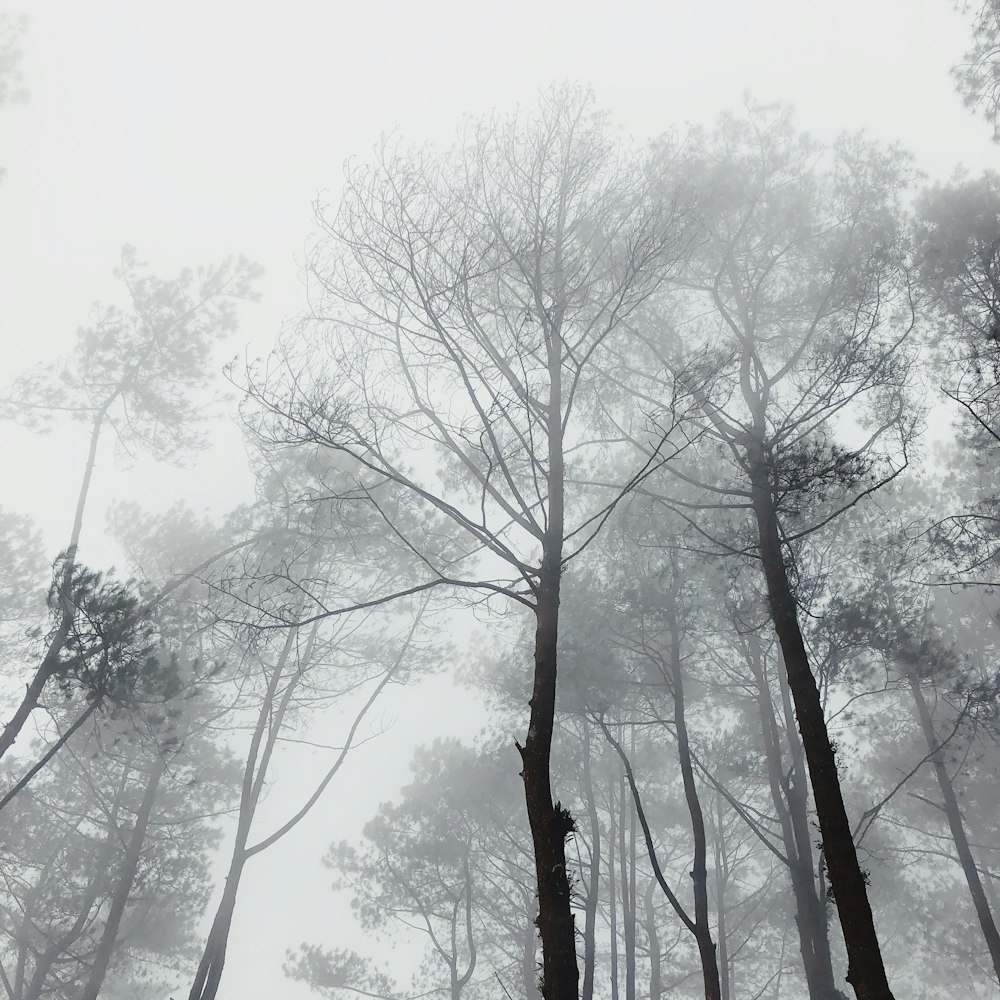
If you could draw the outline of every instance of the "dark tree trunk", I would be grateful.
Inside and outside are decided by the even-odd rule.
[[[795,904],[795,919],[804,971],[810,1000],[842,1000],[843,995],[836,986],[833,970],[825,903],[818,892],[812,869],[812,847],[809,836],[808,804],[801,758],[789,705],[786,729],[792,765],[786,777],[778,724],[767,679],[763,656],[756,633],[747,637],[748,662],[754,677],[772,801],[780,824],[785,855],[787,859]],[[782,695],[788,686],[782,682]]]
[[[82,1000],[98,1000],[117,941],[122,919],[132,891],[151,815],[166,764],[163,755],[159,753],[150,772],[143,798],[135,817],[135,824],[126,849],[126,854],[112,900],[108,915],[88,978],[82,994]]]
[[[867,891],[867,877],[859,863],[838,776],[835,752],[829,737],[819,690],[813,675],[797,618],[796,605],[784,560],[768,465],[762,447],[758,445],[748,453],[754,511],[758,530],[758,548],[764,574],[771,617],[780,644],[813,791],[826,864],[843,931],[848,957],[848,980],[859,1000],[892,1000]]]
[[[545,334],[549,390],[546,425],[548,508],[535,596],[536,617],[533,682],[528,733],[520,750],[527,813],[532,837],[536,871],[539,910],[537,920],[542,952],[542,978],[540,990],[545,1000],[579,1000],[579,973],[576,951],[575,921],[571,908],[571,892],[564,843],[575,827],[570,812],[551,796],[551,751],[555,718],[560,594],[563,565],[565,483],[563,445],[562,379],[563,347],[561,335],[562,307],[560,303],[548,318]],[[561,266],[558,252],[556,263],[557,272]]]
[[[822,867],[816,870],[813,859],[812,827],[809,816],[808,779],[803,746],[796,734],[795,715],[782,658],[777,675],[792,766],[787,777],[786,790],[794,836],[795,847],[802,871],[803,901],[803,914],[810,943],[810,966],[819,1000],[845,1000],[845,994],[837,986],[833,970],[826,883]]]
[[[541,992],[545,1000],[578,1000],[579,982],[575,936],[575,921],[571,909],[570,883],[567,870],[565,843],[574,826],[570,813],[552,798],[550,766],[556,695],[556,677],[562,524],[560,519],[557,542],[544,554],[537,591],[534,682],[530,706],[529,731],[520,752],[527,810],[535,858],[539,909],[537,923],[542,946],[542,973]]]
[[[629,886],[630,908],[631,944],[632,953],[630,966],[631,984],[631,993],[634,999],[637,995],[636,977],[637,973],[636,945],[638,920],[637,893],[637,820],[635,809],[630,809],[629,814]],[[634,724],[631,728],[631,751],[634,757],[635,749],[635,729]],[[629,795],[625,782],[623,782],[622,789],[623,798],[627,801]]]
[[[942,796],[946,816],[962,869],[965,876],[983,935],[989,951],[996,976],[1000,981],[1000,937],[967,836],[959,805],[927,704],[917,678],[910,674],[908,680],[920,723],[928,748],[932,753],[931,760]]]

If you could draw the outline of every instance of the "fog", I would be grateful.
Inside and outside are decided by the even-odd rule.
[[[797,3],[433,4],[78,4],[44,1],[0,10],[0,422],[4,461],[0,513],[0,993],[12,1000],[169,1000],[249,997],[489,1000],[805,1000],[1000,997],[996,465],[1000,438],[1000,180],[996,174],[1000,6],[893,0],[820,9]]]

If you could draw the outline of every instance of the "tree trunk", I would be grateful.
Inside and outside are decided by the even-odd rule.
[[[636,1000],[636,916],[634,892],[635,882],[635,809],[628,809],[629,823],[626,828],[625,813],[627,799],[626,780],[622,774],[619,783],[619,790],[622,807],[622,821],[619,827],[619,859],[623,934],[625,969],[625,1000]],[[634,727],[632,737],[632,752],[634,757]]]
[[[533,895],[529,895],[526,899],[521,968],[523,995],[526,1000],[538,1000],[539,996],[538,987],[538,970],[536,954],[537,950],[537,936],[532,923],[535,914],[534,899]]]
[[[677,609],[676,591],[668,598],[665,614],[671,638],[668,664],[673,691],[674,713],[674,725],[685,797],[691,823],[694,848],[694,858],[691,872],[694,900],[694,931],[702,967],[706,1000],[721,1000],[721,983],[715,943],[712,938],[708,898],[707,843],[706,827],[696,784],[686,721],[681,644],[681,632]]]
[[[786,718],[786,731],[792,763],[786,778],[778,726],[766,673],[763,655],[756,633],[747,637],[748,662],[754,677],[772,801],[781,829],[783,847],[788,864],[795,906],[795,919],[804,971],[810,1000],[842,1000],[843,994],[837,989],[834,977],[825,902],[818,892],[812,869],[812,847],[809,836],[808,805],[801,759],[790,706]],[[784,703],[787,687],[779,673]]]
[[[30,782],[48,763],[97,710],[99,702],[95,699],[91,701],[84,710],[77,718],[53,743],[44,754],[0,800],[0,812],[4,809]]]
[[[150,818],[166,764],[165,758],[162,753],[158,753],[150,774],[141,804],[136,814],[134,827],[129,840],[124,861],[95,957],[82,996],[82,1000],[97,1000],[106,975],[117,940],[122,918],[132,891]]]
[[[650,880],[645,895],[645,925],[650,967],[649,994],[650,1000],[659,1000],[662,991],[661,978],[661,962],[660,947],[656,923],[656,915],[654,901],[657,886],[655,880]]]
[[[556,649],[559,632],[559,588],[560,564],[558,555],[543,557],[536,612],[535,647],[535,680],[530,702],[531,714],[524,746],[520,747],[525,800],[535,857],[535,872],[538,882],[538,932],[542,942],[542,978],[541,993],[545,1000],[578,1000],[581,975],[576,960],[576,928],[570,904],[569,876],[566,870],[566,839],[573,831],[573,819],[560,803],[552,801],[552,780],[550,770],[556,702]]]
[[[596,921],[600,895],[601,843],[600,823],[595,800],[591,762],[591,734],[590,725],[585,718],[582,723],[584,736],[583,743],[583,769],[584,797],[590,825],[591,861],[585,901],[584,948],[584,970],[581,1000],[593,1000],[596,959]]]
[[[70,603],[67,591],[73,576],[86,505],[92,480],[103,422],[112,403],[119,393],[117,389],[96,413],[92,424],[87,461],[78,494],[73,523],[60,585],[60,603],[63,608],[59,627],[50,641],[42,660],[31,680],[26,686],[25,695],[11,719],[0,734],[0,760],[18,737],[29,717],[38,705],[45,685],[60,670],[62,650],[77,610]]]
[[[1000,982],[1000,937],[969,842],[954,789],[923,692],[917,678],[909,672],[908,680],[919,720],[928,748],[932,753],[931,760],[942,796],[946,816],[962,869],[965,876],[983,935],[989,951],[996,976]]]
[[[570,813],[558,801],[553,802],[551,786],[551,752],[556,702],[558,631],[564,533],[564,461],[563,450],[561,305],[557,305],[546,324],[547,367],[550,385],[546,417],[548,471],[548,505],[535,598],[536,618],[533,683],[528,731],[523,747],[519,745],[527,811],[535,859],[539,909],[537,921],[542,950],[542,995],[545,1000],[579,1000],[579,975],[570,885],[567,869],[565,841],[575,827]]]
[[[629,889],[630,905],[631,949],[632,953],[630,973],[631,977],[631,996],[637,997],[636,988],[637,965],[636,952],[637,928],[638,922],[637,895],[637,818],[634,808],[629,810]],[[634,758],[635,752],[635,727],[633,723],[630,735],[631,751]],[[624,780],[622,786],[623,799],[627,802],[629,795]]]
[[[570,813],[552,798],[550,766],[555,707],[560,565],[559,557],[547,556],[543,560],[538,593],[535,645],[535,672],[528,735],[520,750],[527,811],[535,858],[539,910],[537,921],[542,947],[542,974],[541,993],[545,1000],[578,1000],[579,983],[575,938],[575,921],[571,909],[570,884],[567,871],[565,841],[575,827]]]
[[[729,876],[723,834],[723,813],[721,796],[716,795],[716,833],[714,847],[718,953],[718,961],[720,973],[720,983],[722,1000],[731,1000],[732,991],[726,920],[726,902],[725,895]]]
[[[844,935],[848,958],[848,978],[859,1000],[892,1000],[867,891],[867,877],[860,867],[841,789],[834,748],[830,741],[820,695],[810,664],[797,618],[797,608],[784,561],[768,465],[761,445],[748,450],[753,505],[758,529],[758,545],[773,625],[781,647],[789,686],[802,739],[822,837],[824,855]]]
[[[47,981],[50,972],[62,956],[78,942],[90,920],[92,911],[99,898],[107,872],[111,867],[120,845],[117,823],[122,801],[131,771],[131,764],[123,768],[107,821],[107,832],[101,856],[96,859],[96,865],[83,898],[80,903],[76,919],[68,929],[40,952],[30,949],[35,955],[35,966],[28,985],[19,995],[20,1000],[40,1000],[47,991]],[[23,961],[19,959],[17,981],[23,984],[24,972]]]
[[[51,642],[41,664],[26,687],[25,693],[15,712],[0,734],[0,759],[4,756],[16,740],[33,711],[37,708],[45,685],[58,670],[62,647],[68,633],[68,627],[60,629]]]
[[[285,675],[285,667],[293,650],[298,630],[294,626],[288,630],[284,644],[268,680],[268,685],[261,704],[244,767],[238,824],[225,887],[189,996],[189,1000],[215,1000],[225,961],[229,934],[240,881],[247,859],[247,848],[251,828],[281,723],[291,697],[302,675],[298,670],[289,677],[281,700],[274,706],[280,682]]]
[[[616,795],[613,775],[609,775],[608,784],[609,810],[608,886],[610,935],[610,1000],[619,1000],[619,966],[617,900],[616,860],[614,846],[617,835],[618,821],[616,814]],[[623,813],[625,807],[623,802],[621,808]]]
[[[810,996],[818,1000],[844,1000],[844,993],[837,987],[833,968],[827,903],[822,873],[818,884],[814,873],[812,834],[809,817],[807,782],[800,744],[794,725],[794,716],[789,703],[786,730],[792,751],[793,763],[787,785],[787,798],[793,833],[797,864],[794,874],[793,892],[797,884],[797,915],[801,920],[803,935],[808,950],[803,955]],[[785,674],[778,673],[784,699],[789,697]]]
[[[241,854],[233,858],[221,901],[217,910],[189,996],[189,1000],[214,1000],[217,994],[225,962],[229,935],[236,902],[238,888],[243,869],[244,859]]]

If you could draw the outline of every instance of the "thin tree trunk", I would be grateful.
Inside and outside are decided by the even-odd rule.
[[[657,886],[655,880],[650,880],[645,895],[645,927],[650,966],[649,993],[650,1000],[659,1000],[662,991],[661,978],[661,959],[659,939],[656,923],[656,915],[654,901]]]
[[[634,850],[630,860],[628,848],[628,834],[631,829],[632,836],[631,842],[634,849],[634,810],[628,810],[629,825],[624,821],[627,798],[625,777],[621,775],[619,782],[619,792],[622,805],[622,821],[619,825],[619,859],[623,939],[625,967],[625,1000],[635,1000],[636,974],[635,970],[636,920],[634,901],[631,890],[634,885]],[[632,750],[634,755],[634,738]]]
[[[657,858],[651,831],[642,804],[628,755],[619,742],[615,740],[607,726],[598,718],[606,739],[616,752],[621,760],[632,795],[635,811],[644,836],[648,857],[656,880],[677,915],[696,941],[705,981],[705,992],[708,1000],[719,1000],[719,979],[715,948],[707,921],[707,904],[705,909],[706,923],[700,927],[685,910],[665,879]]]
[[[581,1000],[593,1000],[596,959],[596,922],[600,893],[601,847],[600,823],[596,805],[591,764],[591,734],[589,721],[583,719],[583,768],[584,798],[590,825],[591,861],[585,901],[584,948],[584,970]]]
[[[297,629],[291,628],[269,678],[266,692],[261,704],[244,767],[238,825],[224,890],[189,995],[189,1000],[215,1000],[225,961],[229,933],[234,912],[239,885],[247,859],[247,846],[254,816],[282,718],[300,673],[289,678],[284,695],[276,708],[274,704],[278,689],[294,645]]]
[[[838,776],[835,752],[830,741],[820,694],[808,660],[782,550],[768,467],[762,445],[750,448],[749,461],[753,505],[757,523],[759,550],[773,624],[782,650],[790,690],[801,735],[823,841],[823,849],[848,953],[848,979],[859,1000],[894,1000],[887,978],[867,892],[867,877],[859,863]]]
[[[131,769],[127,764],[122,772],[108,819],[108,828],[104,847],[79,908],[75,921],[67,931],[54,940],[40,953],[36,953],[36,962],[31,979],[21,995],[21,1000],[40,1000],[46,991],[46,982],[50,972],[59,958],[78,941],[89,921],[93,907],[97,901],[107,872],[113,861],[120,843],[117,826],[118,817]]]
[[[785,722],[785,729],[792,765],[785,787],[794,834],[797,855],[800,860],[808,892],[804,894],[808,923],[811,931],[819,995],[825,1000],[844,1000],[845,994],[836,985],[836,979],[833,972],[827,887],[823,866],[814,867],[813,852],[813,833],[809,814],[807,769],[801,739],[797,737],[794,712],[780,645],[777,649],[780,663],[777,676]]]
[[[962,869],[965,876],[983,935],[989,951],[996,976],[1000,981],[1000,937],[968,839],[958,802],[928,706],[918,679],[910,672],[907,678],[927,747],[932,752],[931,761],[942,796],[946,816]]]
[[[701,960],[706,1000],[721,1000],[721,983],[715,943],[712,938],[708,897],[707,854],[707,838],[705,822],[696,784],[686,721],[681,644],[681,632],[677,608],[676,590],[669,596],[665,609],[665,615],[670,635],[670,647],[668,663],[673,691],[674,713],[674,725],[685,798],[691,822],[694,851],[693,865],[690,874],[693,885],[694,907],[694,932]]]
[[[304,666],[310,662],[321,623],[316,621],[294,670],[284,671],[300,630],[295,626],[290,628],[285,643],[269,678],[267,691],[261,705],[244,768],[238,825],[225,887],[188,1000],[215,1000],[223,969],[239,885],[247,862],[283,837],[305,817],[344,762],[363,719],[399,666],[420,620],[419,613],[396,661],[385,673],[355,717],[339,756],[301,809],[277,830],[248,848],[251,827],[283,721],[293,695],[304,675]],[[276,707],[275,700],[282,678],[287,683]],[[470,976],[475,964],[475,950],[470,947]]]
[[[95,957],[82,996],[82,1000],[98,1000],[118,937],[122,918],[133,888],[150,818],[166,765],[165,757],[162,752],[158,752],[149,777],[142,801],[136,814],[134,827],[129,840],[124,861]]]
[[[610,945],[610,992],[611,1000],[619,1000],[619,966],[616,861],[614,846],[617,837],[618,821],[616,814],[616,799],[614,776],[609,775],[608,787],[609,803],[608,895],[609,901]]]
[[[51,642],[42,662],[26,687],[24,695],[15,712],[0,734],[0,759],[8,751],[18,737],[29,717],[37,707],[46,684],[59,669],[60,654],[68,632],[68,627],[59,630]]]
[[[630,988],[632,997],[636,998],[636,980],[637,972],[636,947],[638,916],[636,889],[637,863],[637,819],[634,809],[629,809],[629,870],[630,928],[631,950],[630,971],[631,983]],[[633,723],[630,728],[630,748],[633,758],[635,754],[635,727]],[[629,799],[624,780],[622,786],[623,802]]]
[[[20,792],[26,787],[37,773],[41,771],[96,710],[98,706],[98,700],[92,700],[84,710],[71,725],[49,748],[45,753],[0,800],[0,811]]]
[[[728,879],[723,836],[723,814],[720,795],[716,795],[716,834],[714,840],[714,846],[718,950],[718,961],[720,973],[720,983],[722,1000],[731,1000],[732,992],[726,921],[726,904],[725,895]]]
[[[62,609],[59,626],[49,643],[42,660],[31,680],[26,686],[25,694],[11,719],[0,733],[0,760],[16,740],[33,711],[37,708],[43,691],[49,680],[60,670],[62,650],[70,631],[76,610],[71,604],[68,591],[73,577],[85,510],[93,475],[103,422],[112,403],[119,393],[117,389],[96,413],[92,424],[87,460],[77,499],[73,523],[59,587],[59,599]]]
[[[526,895],[524,934],[522,942],[522,959],[521,966],[523,994],[526,1000],[538,1000],[540,995],[538,991],[537,936],[533,923],[535,912],[534,899],[533,895]]]

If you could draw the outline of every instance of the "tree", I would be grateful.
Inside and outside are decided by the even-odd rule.
[[[584,485],[600,481],[607,443],[584,412],[598,397],[597,361],[612,349],[623,323],[672,273],[688,242],[674,193],[654,187],[644,165],[620,150],[586,94],[552,92],[534,114],[471,124],[460,146],[444,157],[383,146],[374,168],[349,168],[343,199],[335,214],[317,206],[320,232],[308,265],[318,293],[301,341],[286,340],[272,369],[250,376],[250,395],[262,405],[262,423],[273,440],[323,446],[353,460],[357,482],[350,495],[379,503],[375,489],[386,483],[424,519],[424,530],[404,533],[382,507],[388,530],[398,534],[420,559],[426,586],[448,586],[506,596],[530,611],[536,624],[528,733],[520,748],[527,812],[534,842],[545,1000],[576,1000],[579,979],[565,844],[574,820],[552,793],[550,765],[555,714],[560,587],[565,569],[586,547],[624,494],[664,459],[670,420],[649,432],[650,452],[636,457],[630,472],[605,487]]]
[[[367,608],[356,592],[362,584],[380,596],[393,572],[391,564],[372,574],[358,573],[356,563],[331,540],[347,549],[359,539],[345,530],[336,504],[317,504],[297,521],[289,509],[269,510],[264,502],[258,516],[276,515],[270,529],[256,531],[253,546],[241,548],[230,564],[217,567],[212,606],[215,638],[221,655],[237,664],[231,676],[242,693],[233,709],[234,722],[245,722],[250,732],[238,784],[239,805],[226,880],[189,994],[191,1000],[210,1000],[218,994],[238,895],[247,863],[291,832],[308,814],[340,770],[357,741],[362,723],[386,686],[401,681],[420,661],[416,637],[427,598],[407,622],[405,613]],[[315,709],[356,697],[360,690],[364,695],[353,706],[346,736],[328,769],[299,809],[273,831],[255,838],[257,810],[271,772],[276,751],[291,722],[307,707]],[[376,606],[385,602],[382,595],[370,602]]]
[[[931,338],[928,360],[944,394],[958,406],[957,448],[950,463],[956,479],[951,508],[939,521],[936,539],[953,564],[953,579],[964,583],[993,581],[991,566],[996,556],[998,479],[996,462],[1000,441],[1000,235],[1000,178],[990,172],[978,178],[958,177],[947,185],[938,185],[922,193],[916,207],[915,234],[915,261],[927,304]]]
[[[93,325],[80,329],[73,355],[23,375],[13,383],[3,403],[3,415],[46,430],[56,414],[65,414],[89,427],[89,444],[67,546],[57,563],[49,600],[54,619],[41,661],[32,675],[20,703],[0,736],[0,758],[11,748],[50,682],[59,679],[84,683],[89,677],[87,662],[96,657],[113,657],[116,645],[131,643],[133,633],[142,634],[145,606],[120,588],[109,590],[101,575],[87,569],[79,560],[79,548],[88,498],[103,433],[110,428],[124,454],[144,449],[167,461],[182,460],[189,449],[200,443],[198,430],[205,411],[194,404],[194,394],[208,385],[212,374],[209,362],[214,341],[236,330],[236,302],[253,297],[252,286],[261,269],[240,257],[217,266],[184,271],[175,279],[167,282],[148,273],[131,247],[124,247],[118,276],[128,290],[131,312],[113,306],[97,307]],[[79,642],[81,619],[88,639]],[[102,624],[104,614],[111,614],[110,622]]]
[[[746,618],[748,607],[731,607],[736,642],[752,676],[761,733],[761,744],[767,768],[767,781],[773,808],[779,824],[782,849],[779,856],[788,869],[795,901],[795,919],[806,982],[811,1000],[837,1000],[844,995],[835,987],[822,869],[820,865],[818,883],[814,867],[808,799],[808,786],[801,744],[795,731],[794,716],[786,679],[780,669],[776,670],[779,691],[777,708],[770,678],[778,652],[762,643],[756,614]]]
[[[680,380],[699,401],[700,467],[692,461],[669,464],[675,484],[662,487],[661,500],[686,517],[708,552],[756,560],[763,574],[770,616],[778,640],[801,736],[823,839],[824,855],[848,950],[848,978],[860,1000],[886,1000],[891,997],[867,892],[867,876],[858,861],[819,690],[798,619],[795,556],[813,535],[896,476],[905,465],[919,415],[907,392],[912,355],[906,344],[914,322],[901,227],[900,199],[909,179],[905,158],[855,137],[843,137],[828,154],[795,130],[786,111],[752,107],[746,120],[724,117],[716,134],[693,137],[685,167],[698,192],[704,238],[684,278],[689,287],[686,331],[706,374],[699,383],[688,375]],[[634,364],[631,378],[644,397],[676,398],[678,358],[670,343],[639,333],[650,352]],[[822,170],[815,162],[827,154]]]
[[[713,939],[709,910],[708,843],[706,823],[697,781],[686,708],[685,687],[685,659],[692,655],[686,647],[690,637],[689,614],[691,610],[690,597],[685,592],[685,583],[692,574],[681,565],[677,556],[666,555],[662,564],[651,570],[642,564],[639,557],[630,566],[632,580],[619,603],[620,610],[632,612],[632,620],[616,634],[622,650],[638,659],[647,674],[653,674],[662,685],[662,691],[672,704],[671,731],[675,739],[686,808],[690,823],[693,854],[690,872],[693,892],[693,913],[686,909],[662,879],[661,887],[680,919],[695,938],[702,970],[705,1000],[721,1000],[722,989],[716,943]],[[624,765],[634,803],[645,833],[651,864],[658,868],[653,847],[632,766],[625,748],[600,719],[602,729]]]
[[[975,667],[974,660],[993,661],[996,646],[986,636],[996,628],[991,622],[962,636],[964,649],[942,629],[941,622],[962,623],[967,614],[969,591],[942,592],[936,601],[932,589],[915,581],[914,550],[896,526],[872,524],[858,531],[864,556],[853,590],[844,589],[832,609],[844,635],[859,638],[870,651],[883,657],[904,682],[926,751],[906,776],[913,777],[921,764],[930,763],[947,825],[996,977],[1000,983],[1000,933],[975,857],[956,789],[963,767],[949,768],[949,756],[963,760],[956,747],[975,734],[977,709],[975,703],[987,688],[988,712],[994,697],[991,673]]]
[[[0,952],[7,996],[14,999],[98,997],[109,972],[122,981],[173,978],[172,967],[185,958],[205,902],[209,853],[219,837],[211,819],[224,807],[225,762],[201,734],[191,732],[190,703],[162,702],[159,722],[139,725],[125,716],[103,718],[99,727],[78,732],[67,743],[66,749],[25,793],[11,803],[10,827],[0,859],[4,887],[0,900],[4,915]]]
[[[995,141],[1000,141],[1000,4],[995,0],[975,0],[975,3],[965,2],[956,5],[964,12],[974,9],[972,25],[972,44],[965,54],[963,62],[953,68],[952,73],[959,91],[968,107],[973,110],[980,111],[993,128]]]
[[[410,991],[422,995],[441,991],[455,1000],[465,995],[494,996],[498,979],[505,989],[531,997],[535,992],[536,946],[531,921],[533,903],[530,836],[527,826],[510,818],[519,792],[499,751],[490,747],[470,748],[451,738],[416,750],[412,763],[413,781],[403,788],[398,803],[384,803],[364,828],[361,850],[346,843],[333,844],[324,861],[338,874],[335,887],[353,890],[353,907],[365,929],[386,934],[395,940],[412,930],[425,939],[426,948]],[[378,993],[388,998],[401,995],[398,987],[359,954],[303,945],[285,970],[332,997],[341,991],[363,993],[380,983]]]
[[[356,892],[355,906],[363,926],[372,930],[396,919],[426,935],[430,943],[429,958],[422,970],[425,989],[442,988],[452,1000],[459,1000],[475,972],[481,939],[476,910],[481,904],[476,877],[474,853],[478,831],[476,817],[470,814],[470,789],[478,785],[462,772],[475,767],[475,754],[457,743],[439,744],[417,752],[413,761],[414,781],[404,789],[399,806],[387,802],[363,829],[367,848],[362,856],[345,845],[329,855],[327,861]]]

